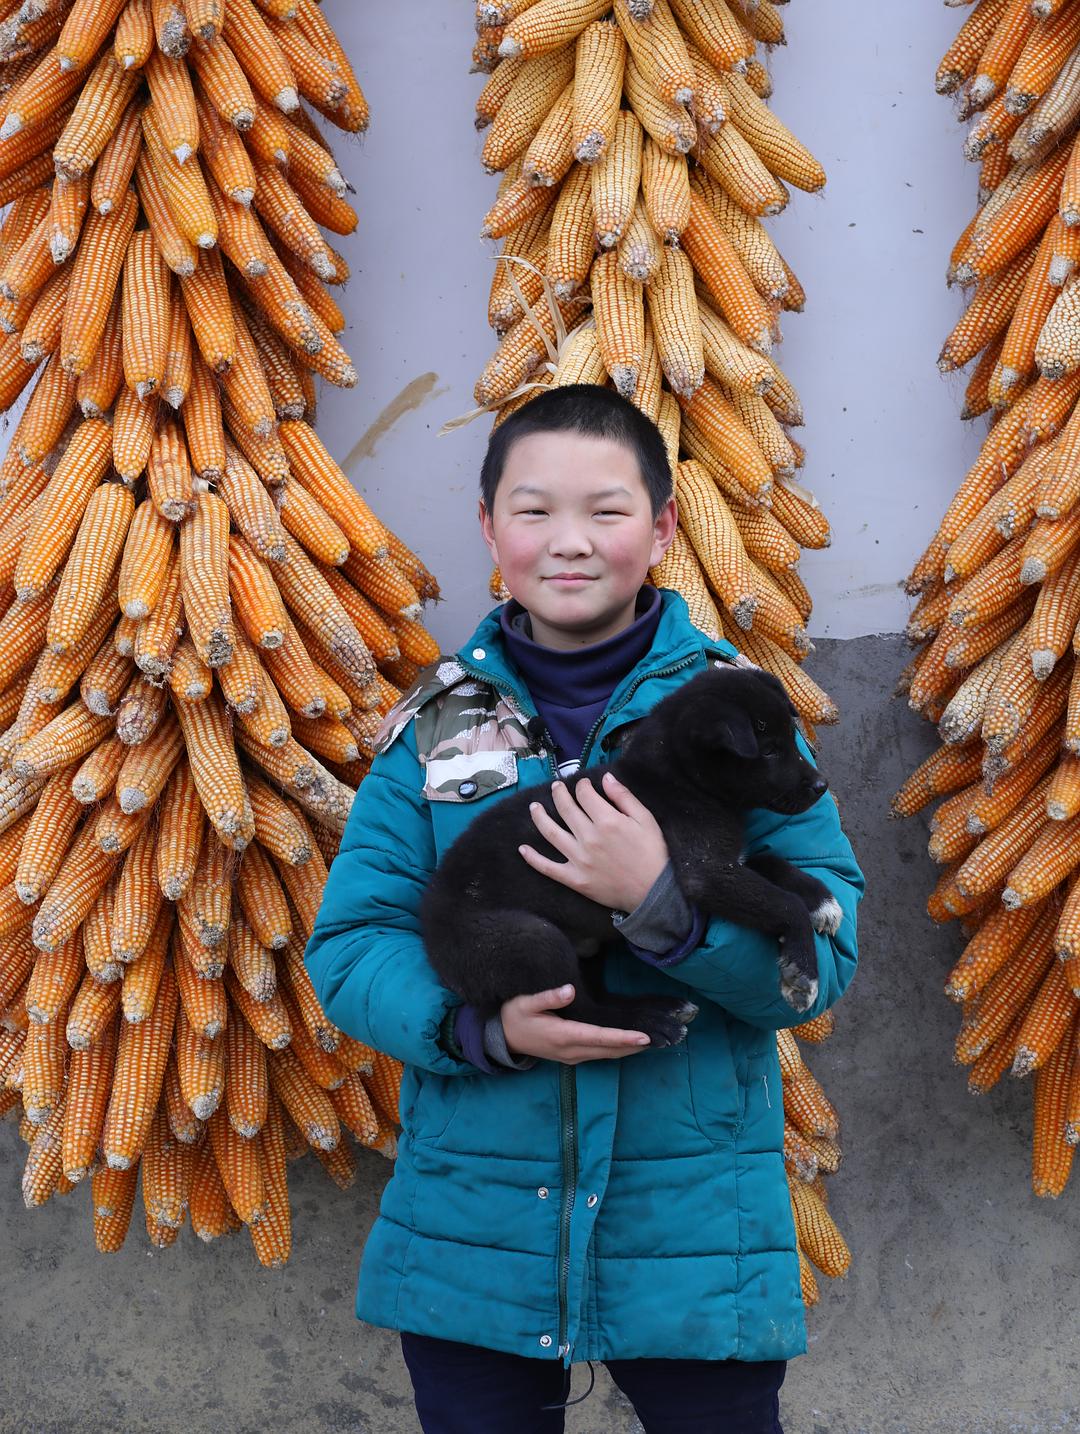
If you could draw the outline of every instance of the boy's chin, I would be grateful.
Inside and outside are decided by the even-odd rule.
[[[635,599],[619,604],[589,602],[581,595],[568,596],[565,600],[553,602],[549,600],[538,604],[529,610],[534,626],[541,625],[551,637],[579,645],[602,640],[629,625],[634,619]]]

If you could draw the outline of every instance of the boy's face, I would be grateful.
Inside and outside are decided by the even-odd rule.
[[[482,535],[508,589],[530,615],[534,641],[552,648],[569,649],[598,642],[619,632],[633,622],[636,597],[650,567],[658,563],[672,541],[677,520],[674,498],[654,520],[648,493],[634,451],[619,443],[570,431],[532,433],[512,443],[490,512],[480,503]]]

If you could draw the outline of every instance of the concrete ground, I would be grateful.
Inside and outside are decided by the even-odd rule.
[[[811,1060],[841,1115],[846,1161],[830,1185],[832,1208],[855,1253],[848,1280],[825,1284],[821,1304],[809,1316],[810,1354],[791,1365],[782,1398],[785,1434],[1074,1434],[1080,1427],[1080,1298],[1080,1186],[1075,1180],[1060,1202],[1036,1201],[1029,1192],[1030,1088],[1009,1080],[989,1097],[973,1099],[950,1055],[958,1014],[941,993],[945,972],[960,950],[959,932],[934,928],[923,912],[934,871],[925,853],[925,821],[890,822],[887,798],[931,746],[931,732],[889,695],[907,653],[898,637],[819,643],[813,673],[842,705],[843,725],[821,735],[820,762],[831,778],[870,889],[861,911],[862,970],[839,1011],[839,1031]],[[389,1169],[376,1155],[364,1156],[357,1186],[341,1193],[310,1160],[290,1167],[295,1253],[284,1272],[261,1271],[245,1234],[205,1247],[185,1230],[176,1248],[161,1252],[147,1248],[138,1207],[124,1251],[108,1259],[94,1254],[86,1191],[26,1212],[18,1189],[24,1150],[9,1120],[0,1129],[0,1434],[257,1434],[414,1434],[419,1428],[395,1335],[358,1325],[351,1314],[358,1253]],[[640,1428],[601,1368],[593,1394],[567,1416],[569,1434],[628,1434]],[[575,1368],[573,1394],[585,1391],[588,1370]]]

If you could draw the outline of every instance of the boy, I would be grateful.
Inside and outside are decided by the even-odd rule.
[[[572,1360],[604,1360],[650,1434],[697,1430],[776,1434],[784,1362],[806,1347],[798,1267],[782,1157],[783,1118],[774,1030],[809,1019],[839,999],[856,966],[855,912],[863,881],[829,795],[798,817],[755,810],[747,827],[747,850],[771,849],[822,878],[844,909],[838,934],[816,936],[821,988],[816,1005],[799,1017],[780,997],[774,940],[689,909],[672,878],[662,835],[648,812],[609,776],[558,795],[564,828],[534,817],[565,865],[522,846],[522,859],[612,908],[619,935],[602,956],[609,990],[683,995],[701,1008],[681,1045],[655,1050],[639,1032],[603,1029],[561,1018],[573,988],[511,999],[487,1025],[438,982],[425,957],[417,915],[421,893],[440,856],[482,805],[517,787],[604,763],[629,727],[677,684],[737,653],[693,628],[680,595],[644,584],[674,536],[676,512],[664,442],[654,423],[609,389],[578,384],[546,391],[495,429],[481,470],[481,532],[514,599],[489,615],[455,657],[439,660],[388,717],[333,866],[306,960],[325,1012],[345,1031],[404,1061],[399,1155],[363,1256],[356,1310],[359,1318],[399,1331],[425,1434],[527,1434],[561,1430]]]

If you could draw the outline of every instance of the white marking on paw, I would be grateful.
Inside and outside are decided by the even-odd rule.
[[[843,917],[843,912],[839,902],[834,898],[830,896],[817,907],[810,915],[811,923],[816,931],[834,934],[840,927]]]
[[[781,993],[784,1000],[797,1012],[804,1012],[814,1004],[818,993],[818,980],[792,967],[781,972]]]

